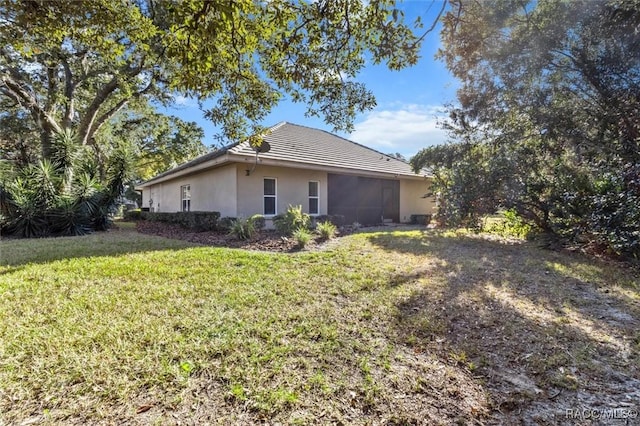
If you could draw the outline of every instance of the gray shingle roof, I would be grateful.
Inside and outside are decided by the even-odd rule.
[[[416,176],[408,163],[389,156],[367,147],[332,134],[326,131],[286,122],[282,122],[270,128],[268,134],[263,138],[270,144],[270,150],[265,153],[260,153],[259,157],[264,160],[266,159],[288,161],[313,165],[391,174],[395,175]],[[247,140],[230,148],[228,153],[249,156],[256,155],[254,151]]]
[[[264,138],[270,146],[270,151],[258,154],[261,160],[276,160],[303,164],[311,169],[315,166],[390,174],[401,176],[417,176],[413,171],[408,163],[362,145],[322,130],[286,122],[282,122],[270,128]],[[222,156],[226,154],[255,157],[255,151],[247,140],[227,146],[214,152],[208,153],[156,176],[141,185],[144,185]],[[429,175],[429,171],[423,170],[421,175]]]

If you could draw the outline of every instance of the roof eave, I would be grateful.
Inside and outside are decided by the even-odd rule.
[[[220,156],[204,162],[157,178],[152,179],[135,186],[135,190],[141,190],[146,187],[147,187],[183,176],[189,175],[224,165],[230,162],[229,154],[227,153]]]

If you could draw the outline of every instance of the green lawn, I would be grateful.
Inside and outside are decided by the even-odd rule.
[[[428,231],[368,232],[346,237],[325,250],[284,255],[207,247],[139,234],[128,228],[84,237],[0,241],[0,423],[140,424],[281,422],[287,424],[405,424],[472,423],[523,417],[544,418],[578,404],[578,393],[616,404],[640,389],[640,289],[637,276],[627,269],[575,255],[542,250],[529,243],[514,244],[465,234]]]

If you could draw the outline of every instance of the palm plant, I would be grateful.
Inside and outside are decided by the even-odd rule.
[[[57,136],[54,142],[54,153],[51,160],[46,159],[17,171],[16,175],[5,180],[6,173],[1,174],[5,183],[0,183],[0,227],[2,231],[26,237],[36,237],[50,235],[82,235],[95,230],[107,230],[111,224],[110,216],[129,176],[132,169],[132,155],[126,148],[115,149],[108,166],[106,183],[102,185],[92,170],[91,159],[84,155],[73,134],[67,131]]]

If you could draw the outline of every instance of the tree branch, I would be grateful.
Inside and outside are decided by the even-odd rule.
[[[133,96],[122,99],[111,108],[96,118],[89,130],[88,137],[92,139],[95,133],[101,128],[104,123],[112,117],[124,107],[130,100],[134,98],[138,98],[149,92],[153,88],[154,84],[154,78],[152,78],[149,84],[143,89],[134,94]]]
[[[45,110],[47,114],[52,114],[55,110],[55,103],[57,86],[56,75],[56,65],[54,64],[47,65],[43,64],[46,68],[47,80],[47,97],[46,101]]]
[[[102,106],[119,87],[119,77],[116,73],[109,82],[102,86],[87,109],[83,118],[80,123],[78,130],[78,134],[82,145],[86,145],[99,126],[103,125],[103,122],[99,123],[97,127],[94,124],[99,111]],[[129,78],[134,77],[142,71],[143,64],[133,67],[129,66],[124,72],[124,76]],[[117,109],[123,108],[124,104]]]
[[[435,19],[434,19],[430,28],[425,31],[413,44],[414,47],[419,43],[424,40],[425,37],[434,30],[436,26],[443,14],[446,8],[446,6],[448,2],[443,0],[442,5],[442,6],[438,14]],[[462,7],[461,3],[458,12],[458,20],[459,18],[461,13]]]
[[[0,76],[0,89],[2,93],[15,101],[20,105],[25,108],[31,113],[41,130],[46,131],[49,129],[56,131],[61,131],[61,128],[53,117],[52,117],[38,104],[37,99],[26,90],[19,83],[9,76],[5,74]]]
[[[62,58],[62,65],[64,70],[65,78],[65,96],[66,100],[65,107],[65,111],[62,124],[63,128],[70,128],[72,123],[73,117],[75,113],[74,106],[74,100],[75,84],[73,80],[73,75],[68,62],[65,58]]]

